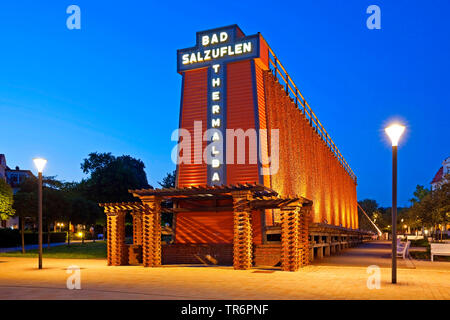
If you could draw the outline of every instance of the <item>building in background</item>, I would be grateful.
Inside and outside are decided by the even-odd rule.
[[[23,170],[16,166],[15,169],[11,169],[7,167],[6,172],[6,179],[8,183],[13,189],[14,194],[20,189],[19,186],[21,183],[30,177],[34,177],[33,173],[29,170]]]
[[[5,179],[12,189],[15,195],[19,189],[19,185],[26,179],[30,177],[34,177],[33,173],[29,170],[23,170],[16,166],[15,169],[11,169],[7,166],[5,154],[0,154],[0,179]],[[0,228],[12,228],[17,229],[19,225],[19,217],[13,217],[7,220],[2,220],[0,224]]]
[[[0,154],[0,179],[6,180],[6,171],[7,167],[6,162],[6,158],[4,154]]]
[[[431,182],[431,190],[433,191],[440,188],[443,183],[447,182],[446,175],[450,174],[450,157],[447,157],[442,163],[442,165],[436,174]],[[450,224],[446,224],[445,226],[442,226],[444,231],[446,232],[449,237],[450,235]],[[440,224],[439,227],[441,227]]]
[[[442,163],[442,165],[431,182],[431,186],[432,190],[436,190],[438,188],[446,181],[445,176],[450,173],[450,157],[447,157]]]

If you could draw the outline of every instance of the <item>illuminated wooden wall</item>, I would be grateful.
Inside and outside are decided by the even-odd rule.
[[[202,159],[202,154],[203,150],[206,146],[206,141],[202,141],[202,148],[195,148],[194,139],[200,139],[201,142],[203,137],[194,137],[194,121],[202,121],[203,130],[206,130],[207,112],[207,68],[188,71],[183,74],[180,128],[188,130],[191,134],[191,164],[181,163],[178,167],[177,173],[178,177],[178,186],[182,187],[194,185],[206,185],[207,181],[207,167],[206,163],[195,163],[195,154]]]
[[[325,143],[311,126],[305,117],[286,94],[285,90],[269,72],[264,72],[265,99],[267,114],[267,125],[269,129],[279,129],[280,149],[279,170],[277,174],[271,176],[271,187],[282,195],[297,194],[313,200],[312,222],[325,223],[351,228],[358,228],[356,184]]]

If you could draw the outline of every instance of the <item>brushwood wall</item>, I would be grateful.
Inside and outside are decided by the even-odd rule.
[[[279,169],[277,173],[271,176],[271,187],[282,195],[300,195],[313,201],[313,207],[311,215],[311,221],[317,223],[325,223],[354,229],[358,227],[356,184],[313,127],[302,112],[286,94],[284,89],[270,72],[264,70],[264,79],[267,125],[268,129],[279,129]]]

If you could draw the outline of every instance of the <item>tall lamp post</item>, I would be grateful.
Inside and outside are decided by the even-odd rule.
[[[38,233],[39,255],[39,269],[42,269],[42,257],[43,253],[42,244],[42,172],[47,162],[47,160],[42,158],[37,158],[33,159],[35,165],[38,171],[38,210]]]
[[[392,282],[393,284],[397,283],[397,229],[396,231],[397,223],[397,152],[398,144],[399,140],[406,127],[398,124],[393,124],[388,127],[384,128],[392,143]]]

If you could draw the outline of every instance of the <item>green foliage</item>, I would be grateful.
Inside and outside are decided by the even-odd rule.
[[[61,220],[67,213],[70,207],[70,204],[64,192],[61,190],[62,182],[55,179],[55,177],[43,177],[43,193],[42,197],[43,205],[43,215],[44,223],[49,224],[57,220]],[[21,217],[36,217],[38,209],[37,207],[38,199],[37,191],[38,187],[38,180],[34,177],[30,177],[22,182],[19,187],[19,191],[14,196],[15,201],[14,206],[17,215]]]
[[[98,204],[92,201],[80,196],[76,196],[71,198],[71,214],[68,220],[75,224],[95,224],[97,219],[102,212],[102,211]]]
[[[387,208],[379,207],[378,203],[374,200],[366,199],[358,202],[371,219],[378,227],[381,231],[386,232],[391,232],[392,216],[392,208],[388,207]],[[373,227],[367,220],[358,207],[360,229],[369,230],[373,230]],[[398,207],[397,210],[398,225],[398,229],[401,230],[403,224],[400,223],[401,219],[407,215],[408,208]]]
[[[70,221],[74,224],[94,224],[96,220],[101,213],[101,208],[94,202],[83,197],[79,189],[79,183],[64,183],[55,179],[55,177],[43,177],[43,215],[44,221],[47,225],[56,221]],[[18,216],[23,217],[37,217],[37,186],[38,180],[35,178],[28,178],[20,186],[20,190],[14,196],[14,207]]]
[[[159,185],[163,188],[174,188],[175,186],[176,174],[176,170],[175,170],[171,173],[167,173],[166,177],[163,178],[162,182],[158,182]]]
[[[14,207],[16,215],[22,218],[27,217],[35,217],[37,214],[37,192],[28,192],[19,190],[14,196]]]
[[[166,177],[164,177],[162,181],[157,183],[163,188],[174,188],[176,183],[176,170],[175,170],[171,173],[167,173]],[[163,226],[168,225],[172,227],[173,219],[173,213],[166,212],[161,215],[161,223]],[[172,203],[173,202],[169,201],[162,204],[163,208],[172,208]]]
[[[366,213],[370,216],[377,211],[379,206],[377,202],[375,200],[369,199],[365,199],[357,203],[363,208]]]
[[[438,189],[431,192],[430,191],[426,192],[421,186],[417,186],[416,192],[414,194],[416,198],[412,205],[408,211],[408,223],[412,226],[417,228],[424,227],[430,227],[439,224],[446,225],[450,220],[450,175],[446,176],[447,181],[441,185]]]
[[[428,195],[429,195],[431,191],[423,186],[422,185],[418,185],[417,184],[416,189],[414,193],[413,192],[414,198],[413,198],[409,200],[413,203],[412,204],[419,202],[423,199]]]
[[[413,256],[411,257],[417,260],[423,260],[430,261],[431,259],[431,254],[430,249],[427,249],[427,251],[410,251],[410,255]],[[434,261],[443,261],[450,262],[450,256],[434,256]]]
[[[13,192],[10,186],[2,179],[0,179],[0,216],[1,220],[6,220],[10,217],[14,215],[15,211],[13,207]]]
[[[126,155],[117,158],[109,153],[92,153],[81,163],[81,169],[90,176],[80,182],[62,182],[53,177],[43,177],[43,212],[44,224],[48,225],[56,221],[65,221],[74,224],[95,224],[106,225],[106,220],[103,211],[98,205],[99,202],[111,202],[134,201],[133,196],[127,191],[131,189],[150,188],[144,169],[145,167],[142,161]],[[21,183],[19,192],[14,196],[16,214],[21,217],[37,217],[37,194],[38,180],[33,176]]]
[[[426,237],[423,238],[425,239],[411,240],[410,239],[411,243],[410,247],[430,247],[430,245]]]
[[[363,208],[363,209],[367,214],[372,221],[381,229],[385,228],[388,224],[386,222],[385,216],[381,213],[381,209],[376,201],[371,199],[365,199],[357,203]],[[366,217],[361,211],[359,207],[358,208],[360,229],[376,231],[369,221],[368,221]]]
[[[147,180],[144,163],[140,160],[127,155],[116,157],[108,153],[95,153],[89,153],[89,157],[82,162],[81,167],[84,173],[90,174],[89,178],[82,181],[78,187],[83,196],[97,203],[106,202],[122,202],[135,200],[128,190],[132,189],[151,188]]]

